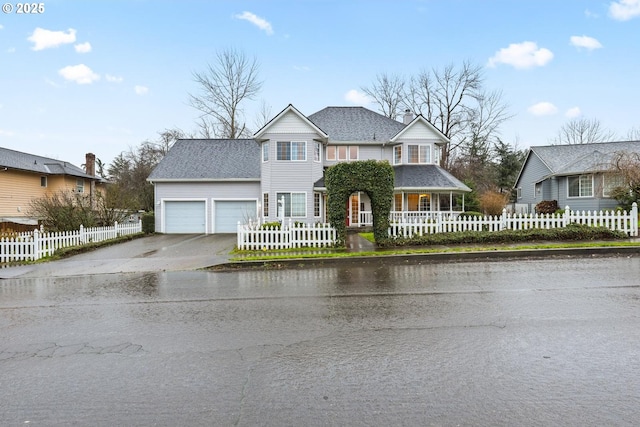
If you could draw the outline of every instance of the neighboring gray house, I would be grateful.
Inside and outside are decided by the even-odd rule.
[[[252,139],[230,140],[179,140],[149,176],[149,181],[155,185],[156,231],[166,233],[214,233],[235,232],[237,223],[253,219],[276,221],[282,217],[305,223],[326,222],[326,190],[323,177],[326,168],[339,162],[362,160],[386,160],[394,166],[396,174],[393,217],[425,217],[439,211],[463,211],[464,195],[470,189],[438,165],[441,147],[448,143],[448,139],[421,116],[405,115],[404,122],[399,122],[362,107],[328,107],[307,117],[290,104],[254,135]],[[346,205],[349,226],[372,224],[370,199],[363,193],[354,193]]]
[[[612,160],[621,152],[640,152],[640,141],[628,141],[626,142],[615,142],[584,144],[539,146],[531,147],[516,182],[517,196],[516,206],[526,212],[534,212],[536,204],[542,201],[557,200],[560,209],[568,206],[574,210],[599,210],[616,208],[618,202],[609,195],[613,189],[620,186],[622,182],[620,177],[612,172]]]

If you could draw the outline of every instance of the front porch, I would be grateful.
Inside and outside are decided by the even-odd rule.
[[[464,211],[464,193],[446,192],[406,192],[402,191],[394,193],[394,205],[390,215],[390,222],[412,222],[416,221],[423,222],[434,219],[443,215],[456,216]],[[347,206],[347,227],[354,227],[369,226],[373,224],[373,218],[370,200],[366,193],[360,192],[351,195]]]

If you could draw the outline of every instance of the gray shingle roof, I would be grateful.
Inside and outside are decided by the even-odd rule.
[[[67,175],[84,178],[101,180],[100,177],[93,176],[86,174],[84,170],[68,162],[21,152],[0,147],[0,167],[25,171],[46,175]]]
[[[404,124],[362,107],[327,107],[309,116],[308,119],[325,132],[329,137],[331,141],[372,141],[385,142],[389,140],[405,127]]]
[[[397,189],[410,189],[456,191],[470,192],[471,189],[444,169],[437,165],[402,165],[400,166],[394,166],[395,177],[394,186]],[[313,184],[315,188],[326,188],[324,177]]]
[[[260,148],[256,141],[252,139],[238,139],[234,140],[222,139],[181,139],[176,142],[163,159],[151,173],[148,179],[152,181],[156,180],[216,180],[239,179],[260,179],[260,162],[261,157]]]
[[[553,175],[568,175],[586,172],[592,172],[601,171],[609,169],[611,161],[617,153],[625,151],[632,152],[640,152],[640,141],[625,141],[621,142],[614,142],[583,144],[538,146],[531,147],[532,152],[536,154],[550,169]]]
[[[433,189],[470,192],[471,189],[444,169],[437,165],[406,165],[394,166],[395,176],[395,188]]]

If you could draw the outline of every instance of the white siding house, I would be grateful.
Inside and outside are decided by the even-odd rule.
[[[463,210],[464,193],[469,192],[469,188],[438,165],[440,148],[449,141],[422,116],[405,115],[404,124],[362,107],[328,107],[307,117],[290,104],[254,135],[253,139],[231,140],[179,140],[148,178],[155,186],[156,214],[156,231],[166,233],[208,233],[235,232],[234,222],[255,219],[268,222],[286,219],[306,223],[324,222],[327,218],[326,205],[327,196],[323,178],[325,169],[340,162],[364,160],[386,160],[394,166],[396,174],[393,215],[397,217],[424,217],[440,211]],[[372,219],[369,197],[364,193],[354,193],[345,207],[348,211],[348,226],[369,225]]]

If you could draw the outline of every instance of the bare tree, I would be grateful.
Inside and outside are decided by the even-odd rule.
[[[632,127],[628,132],[626,136],[626,140],[631,141],[640,141],[640,128]]]
[[[392,75],[385,73],[376,75],[376,81],[369,87],[361,87],[361,90],[375,102],[380,108],[381,113],[386,116],[395,120],[399,114],[401,114],[404,101],[404,93],[405,83],[403,78],[398,75]]]
[[[582,117],[570,120],[561,127],[556,138],[552,141],[556,144],[582,144],[611,141],[615,138],[615,134],[611,131],[603,128],[599,120],[595,119],[587,119]]]
[[[409,89],[404,98],[407,106],[415,112],[421,114],[447,137],[452,142],[446,148],[441,151],[441,163],[442,167],[448,167],[451,154],[465,139],[464,131],[469,132],[472,121],[481,115],[476,110],[478,102],[487,100],[487,95],[482,94],[483,76],[481,67],[466,61],[458,68],[451,64],[441,69],[434,68],[430,71],[422,71],[416,78],[412,78]],[[491,97],[491,101],[501,101],[501,96],[498,92]],[[498,105],[493,105],[493,109],[498,111]],[[486,128],[488,123],[484,123],[481,128]]]
[[[265,126],[272,118],[272,108],[265,102],[267,101],[262,100],[260,105],[260,109],[254,123],[256,130],[258,130]]]
[[[640,153],[623,151],[615,154],[608,172],[621,178],[621,186],[613,189],[612,195],[620,204],[625,209],[630,209],[633,202],[640,202]]]
[[[263,83],[258,79],[259,67],[256,58],[250,59],[242,52],[232,49],[227,49],[217,53],[215,64],[209,64],[204,72],[194,72],[193,77],[201,91],[197,95],[189,94],[190,105],[203,113],[199,124],[201,133],[209,135],[213,133],[216,137],[234,139],[248,134],[241,105],[243,101],[253,99],[261,89]]]

